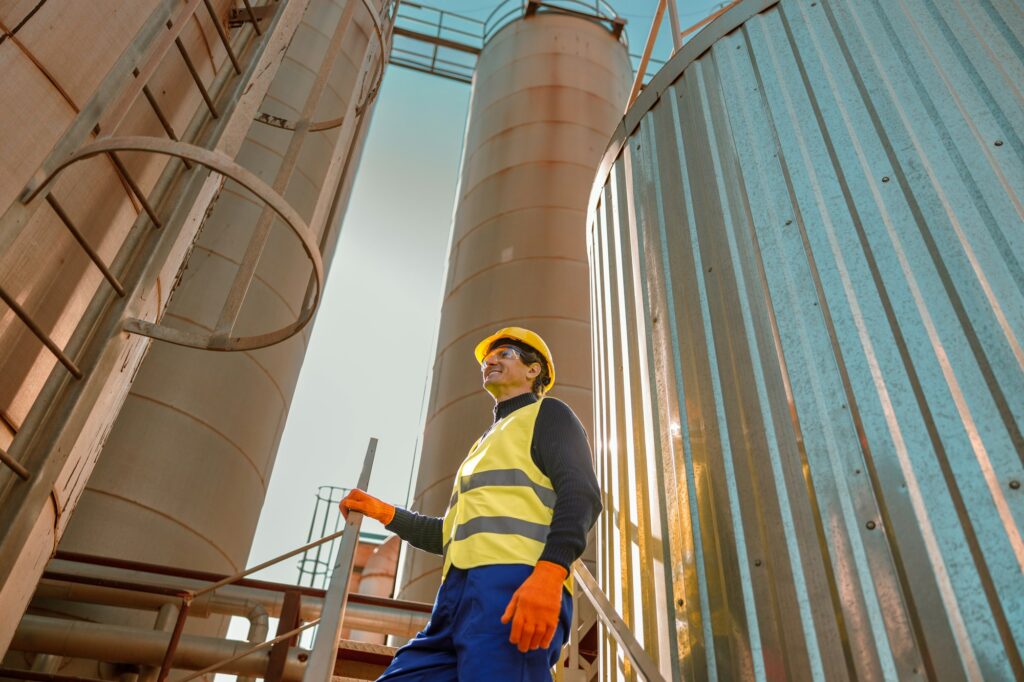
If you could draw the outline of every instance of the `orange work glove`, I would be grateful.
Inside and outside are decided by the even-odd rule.
[[[512,622],[510,642],[518,647],[519,652],[525,653],[530,650],[549,647],[557,628],[561,606],[563,584],[568,574],[566,568],[551,562],[539,561],[531,574],[514,593],[501,619],[502,623]]]
[[[339,507],[343,515],[347,519],[349,511],[357,511],[386,525],[391,522],[395,514],[395,507],[376,498],[359,489],[353,489],[340,502]]]

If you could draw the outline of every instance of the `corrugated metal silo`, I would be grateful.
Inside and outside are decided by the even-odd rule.
[[[531,327],[543,336],[555,354],[559,380],[552,394],[571,404],[586,425],[590,423],[591,412],[585,216],[586,198],[600,155],[624,107],[632,73],[626,49],[605,25],[568,15],[543,13],[513,22],[499,31],[484,45],[474,78],[433,377],[413,508],[436,515],[444,514],[456,469],[475,440],[491,421],[492,399],[482,390],[480,372],[473,359],[473,348],[480,339],[499,328],[513,324]],[[421,552],[409,552],[404,565],[399,597],[432,601],[440,580],[440,561]]]
[[[717,20],[674,56],[631,108],[612,141],[592,196],[590,227],[598,458],[607,504],[600,531],[600,582],[667,674],[679,679],[1023,679],[1024,634],[1024,440],[1024,269],[1024,97],[1024,7],[1018,0],[932,1],[747,0]],[[612,644],[603,653],[606,675],[623,665]]]

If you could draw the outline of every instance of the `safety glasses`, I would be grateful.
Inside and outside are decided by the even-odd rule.
[[[481,367],[485,367],[491,359],[498,360],[510,360],[518,357],[518,358],[525,360],[524,352],[513,346],[500,346],[493,349],[486,355],[481,363]]]

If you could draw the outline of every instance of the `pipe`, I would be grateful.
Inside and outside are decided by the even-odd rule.
[[[97,660],[115,660],[119,662],[151,666],[160,664],[170,641],[170,633],[50,618],[26,614],[14,635],[10,649],[15,650]],[[187,635],[182,635],[172,665],[177,669],[199,670],[225,660],[251,647],[248,642]],[[253,677],[264,677],[269,658],[269,651],[264,650],[252,653],[224,666],[218,672]],[[310,652],[295,648],[289,650],[282,677],[282,682],[300,682]]]
[[[363,631],[411,637],[424,628],[430,616],[431,605],[352,595],[346,610],[346,627]],[[228,584],[196,599],[190,608],[203,618],[211,613],[247,617],[255,604],[259,604],[270,617],[279,617],[283,606],[285,585],[280,591]],[[155,610],[168,599],[162,601],[155,595],[89,585],[67,584],[62,588],[59,582],[47,579],[41,585],[36,595],[116,606]],[[89,578],[110,579],[172,589],[193,590],[205,586],[204,581],[55,559],[48,566],[48,570]],[[323,597],[303,594],[300,617],[305,623],[319,618],[323,607]]]
[[[63,662],[63,657],[46,654],[42,654],[35,657],[31,667],[31,671],[41,673],[55,673],[59,672],[60,667]]]
[[[176,604],[168,603],[160,605],[154,627],[154,631],[171,632],[177,619],[179,609]],[[155,682],[158,678],[160,670],[159,666],[143,666],[140,672],[139,682]]]
[[[253,603],[250,611],[247,615],[250,625],[247,637],[247,641],[251,644],[256,644],[266,641],[269,633],[269,618],[267,612],[263,606],[258,603]],[[255,677],[245,676],[239,676],[236,682],[255,682]]]
[[[396,535],[376,548],[364,566],[356,589],[356,593],[386,598],[390,598],[394,589],[400,544],[400,540]],[[350,629],[348,636],[349,640],[380,644],[384,644],[386,640],[386,633],[373,633],[352,628],[348,618],[345,626]]]

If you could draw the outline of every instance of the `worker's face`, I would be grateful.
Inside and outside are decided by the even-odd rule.
[[[533,381],[540,374],[540,366],[538,362],[528,365],[524,363],[518,349],[512,346],[497,346],[488,353],[481,364],[483,383],[486,390],[499,400],[532,390]]]

